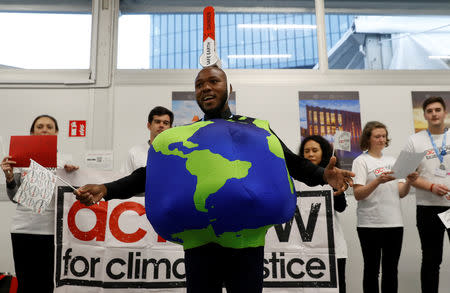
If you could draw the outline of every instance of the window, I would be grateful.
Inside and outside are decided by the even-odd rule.
[[[216,13],[215,17],[217,50],[224,68],[313,68],[318,61],[315,15],[311,13],[292,14],[244,13]],[[122,15],[119,20],[119,43],[118,68],[167,69],[182,69],[199,68],[199,57],[202,51],[203,17],[201,13],[153,13],[145,15]]]
[[[369,15],[352,15],[328,14],[326,18],[329,69],[355,69],[378,70],[450,70],[450,16],[412,15],[407,16]],[[346,26],[347,30],[343,34],[342,31]]]
[[[74,1],[69,6],[61,7],[55,2],[55,6],[39,8],[39,1],[19,0],[16,6],[3,5],[12,1],[0,1],[0,28],[0,38],[2,45],[0,49],[0,68],[39,69],[86,69],[90,68],[92,9],[92,1]],[[78,6],[76,2],[81,2],[82,5]],[[20,12],[16,7],[21,6]],[[69,7],[75,11],[67,10]]]

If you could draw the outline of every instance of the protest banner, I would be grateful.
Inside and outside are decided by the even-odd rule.
[[[145,217],[144,197],[133,197],[127,200],[119,200],[103,201],[88,207],[75,200],[71,187],[60,186],[57,193],[56,222],[56,260],[55,264],[56,284],[55,292],[116,292],[120,287],[120,292],[163,292],[185,292],[185,279],[184,254],[181,246],[166,241],[158,236]],[[337,292],[336,264],[334,252],[333,218],[332,213],[332,193],[328,190],[303,191],[298,198],[297,210],[292,220],[282,225],[277,225],[269,230],[266,240],[264,267],[264,292]],[[77,185],[93,181],[108,182],[114,178],[101,178],[97,175],[99,170],[85,170],[65,180]]]

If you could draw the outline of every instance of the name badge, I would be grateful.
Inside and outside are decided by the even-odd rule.
[[[439,168],[436,168],[434,174],[436,176],[445,178],[447,174],[447,171],[445,169],[443,170]]]

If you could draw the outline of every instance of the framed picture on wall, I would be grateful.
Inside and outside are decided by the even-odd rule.
[[[201,119],[204,114],[199,107],[196,101],[195,92],[189,91],[178,91],[176,92],[172,92],[172,110],[174,114],[174,126],[178,126],[192,123]],[[232,113],[236,113],[236,92],[233,91],[230,95],[228,102],[230,109]]]
[[[450,91],[414,91],[410,94],[412,94],[413,116],[414,124],[414,128],[416,133],[422,130],[427,129],[427,121],[424,119],[422,105],[425,99],[436,96],[443,98],[443,99],[447,106],[447,112],[450,105]],[[450,126],[450,118],[447,114],[445,121],[445,125],[448,129]]]
[[[333,143],[335,131],[338,130],[350,132],[351,136],[351,152],[339,150],[336,154],[340,161],[341,168],[351,170],[353,159],[357,157],[361,152],[359,146],[359,140],[361,133],[361,123],[359,97],[359,92],[299,92],[300,129],[301,139],[311,135],[319,135],[324,137],[331,143]]]

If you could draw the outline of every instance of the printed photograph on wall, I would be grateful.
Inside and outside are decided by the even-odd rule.
[[[172,110],[174,114],[174,121],[173,126],[178,126],[192,123],[199,120],[203,118],[204,114],[199,107],[196,101],[195,96],[195,92],[189,91],[181,91],[177,92],[172,92]],[[233,91],[229,97],[228,102],[230,109],[232,113],[236,113],[236,92]]]
[[[327,139],[332,144],[336,130],[351,132],[351,151],[336,150],[336,154],[340,162],[341,168],[351,170],[353,159],[357,157],[361,152],[359,145],[359,139],[362,131],[361,126],[359,96],[358,92],[299,92],[300,129],[301,139],[307,136],[314,135],[320,135]]]
[[[412,94],[413,117],[414,123],[414,128],[416,133],[422,130],[427,129],[427,122],[424,118],[423,112],[422,105],[425,99],[436,96],[443,98],[448,108],[450,105],[450,91],[443,92],[433,91],[413,91]],[[450,126],[450,118],[448,114],[445,120],[446,127],[449,128]]]

